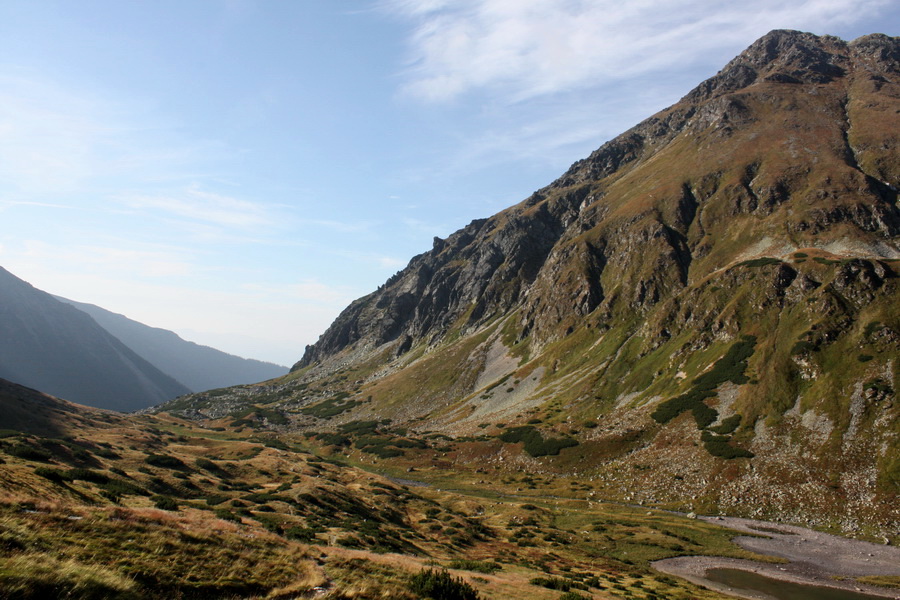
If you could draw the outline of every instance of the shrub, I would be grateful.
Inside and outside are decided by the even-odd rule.
[[[351,441],[348,437],[340,434],[330,433],[319,433],[315,435],[315,438],[326,445],[337,446],[349,446]]]
[[[574,581],[558,577],[535,577],[528,582],[533,585],[540,586],[549,589],[567,592],[574,588],[577,589],[582,589],[587,587]]]
[[[743,458],[752,458],[756,455],[745,449],[732,446],[728,443],[730,438],[726,437],[712,436],[704,442],[704,447],[711,455],[726,459]]]
[[[306,527],[292,526],[285,531],[284,534],[286,538],[306,543],[317,543],[318,541],[316,537],[317,529],[310,527]]]
[[[116,497],[124,495],[139,495],[146,496],[150,494],[139,486],[131,482],[119,479],[109,479],[104,483],[99,486],[106,492]]]
[[[576,592],[569,591],[564,593],[560,596],[559,600],[589,600],[589,597],[583,595]]]
[[[34,471],[35,474],[57,483],[70,480],[67,473],[59,469],[47,467],[37,467]]]
[[[687,410],[692,410],[699,429],[707,428],[717,417],[717,412],[703,403],[706,398],[714,396],[716,388],[727,380],[739,385],[750,381],[744,373],[747,367],[747,361],[753,353],[756,340],[755,336],[742,336],[741,340],[733,344],[722,358],[718,360],[710,370],[694,379],[692,388],[684,394],[661,403],[651,415],[658,423],[665,424]]]
[[[311,406],[306,407],[300,410],[301,413],[307,415],[323,419],[330,418],[341,414],[363,403],[357,400],[345,400],[346,394],[342,393]]]
[[[26,460],[47,462],[53,457],[50,453],[43,449],[34,447],[23,443],[20,443],[6,449],[6,452],[11,455]]]
[[[880,330],[883,326],[880,321],[870,321],[866,326],[863,333],[864,337],[868,338],[872,336],[876,331]]]
[[[698,429],[704,429],[713,423],[718,418],[718,412],[714,409],[710,407],[703,402],[699,402],[693,406],[692,411]]]
[[[409,589],[423,599],[436,600],[480,600],[480,596],[472,586],[461,579],[452,577],[447,571],[428,569],[419,572],[412,577],[409,584]]]
[[[733,433],[739,425],[742,419],[741,414],[735,414],[723,420],[721,424],[717,426],[708,428],[711,431],[720,434],[725,435]]]
[[[738,266],[755,267],[759,267],[778,264],[783,262],[779,259],[771,257],[762,257],[760,258],[752,259],[738,263],[737,267]]]
[[[235,522],[241,522],[241,518],[229,509],[223,507],[221,508],[216,508],[213,512],[216,517],[223,520]]]
[[[214,474],[220,474],[224,473],[221,467],[216,463],[211,460],[202,457],[196,459],[195,464],[198,468],[202,469]]]
[[[806,340],[798,340],[792,347],[790,354],[795,355],[803,354],[809,352],[815,351],[817,349],[815,344],[813,342]]]
[[[864,391],[874,390],[875,392],[882,393],[889,395],[893,395],[893,388],[886,382],[882,378],[877,378],[867,382],[864,386]]]
[[[261,417],[265,419],[271,424],[280,425],[288,424],[289,420],[281,413],[275,410],[263,408],[260,408],[255,412]]]
[[[366,435],[375,433],[379,423],[378,421],[351,421],[339,427],[341,433],[348,434]]]
[[[161,468],[174,469],[184,469],[188,467],[179,459],[172,456],[161,454],[148,454],[146,457],[144,462],[149,465]]]
[[[495,562],[487,561],[482,561],[463,559],[455,559],[450,562],[449,567],[453,569],[465,570],[488,574],[501,570],[501,565]]]
[[[544,438],[540,432],[531,425],[508,428],[499,436],[500,440],[507,443],[513,443],[524,442],[524,448],[527,453],[533,457],[537,457],[549,455],[558,455],[562,449],[579,445],[576,439],[566,436],[559,438]]]
[[[166,496],[159,495],[155,496],[151,499],[154,503],[154,506],[159,509],[163,510],[172,511],[177,511],[179,507],[176,501],[170,497]]]
[[[80,480],[98,484],[107,484],[110,480],[109,476],[99,472],[90,469],[74,468],[68,471],[67,475],[70,480]]]

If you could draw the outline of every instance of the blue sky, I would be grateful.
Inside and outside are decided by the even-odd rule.
[[[0,265],[45,291],[106,308],[236,354],[291,365],[350,301],[371,291],[439,237],[520,201],[607,140],[677,100],[764,33],[778,27],[853,38],[869,32],[900,35],[900,6],[889,0],[612,1],[608,0],[156,0],[152,2],[4,0],[0,9]]]

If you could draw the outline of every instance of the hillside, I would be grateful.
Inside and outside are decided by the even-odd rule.
[[[148,326],[97,306],[57,297],[60,301],[69,304],[91,316],[98,324],[151,364],[195,392],[236,385],[263,381],[284,375],[288,369],[271,363],[238,357],[215,349],[184,340],[172,331]]]
[[[0,598],[357,600],[441,598],[453,600],[715,600],[759,597],[730,582],[711,583],[711,566],[774,577],[767,585],[786,591],[793,582],[836,587],[853,599],[896,598],[900,583],[900,408],[896,396],[900,342],[900,212],[896,190],[900,184],[900,39],[873,34],[851,42],[777,30],[764,37],[677,103],[616,138],[520,204],[463,228],[418,257],[377,290],[351,304],[285,377],[178,397],[147,414],[125,415],[79,405],[0,379]],[[56,301],[0,270],[0,323],[15,336],[50,329],[44,349],[72,343]]]
[[[443,469],[493,479],[514,472],[589,480],[591,496],[654,506],[777,518],[843,531],[890,535],[900,529],[900,405],[896,400],[900,331],[897,270],[900,266],[900,155],[900,39],[874,34],[850,42],[793,31],[775,31],[762,38],[677,103],[613,139],[523,202],[439,240],[373,293],[350,304],[283,380],[179,399],[164,408],[174,414],[233,426],[307,432],[316,440],[411,468]],[[418,441],[445,436],[444,449],[427,452],[406,450],[412,442],[387,434],[346,435],[342,429],[357,421],[386,422]]]
[[[401,480],[358,468],[345,453],[311,449],[303,437],[199,425],[166,416],[124,415],[82,407],[0,380],[0,417],[9,428],[0,429],[0,598],[32,599],[69,598],[76,600],[318,598],[322,600],[446,598],[468,600],[568,600],[632,598],[643,600],[720,600],[726,596],[655,570],[653,560],[701,555],[764,561],[744,564],[781,573],[781,562],[770,550],[750,551],[731,541],[736,532],[717,519],[696,519],[663,511],[578,499],[584,482],[508,474],[487,487],[457,479],[455,491],[442,491],[439,486]],[[859,596],[871,600],[890,597],[898,578],[866,574],[896,571],[897,549],[851,541],[849,549],[869,555],[862,570],[846,573],[839,582],[824,575],[823,582],[846,589],[863,588],[878,596]],[[783,529],[777,524],[734,523],[754,541]],[[379,427],[379,434],[403,435],[399,428]]]
[[[146,361],[96,323],[90,316],[36,288],[0,268],[0,377],[79,403],[113,410],[130,411],[145,408],[190,392],[187,388]]]

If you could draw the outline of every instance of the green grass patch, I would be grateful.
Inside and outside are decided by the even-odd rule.
[[[762,258],[751,259],[737,264],[736,266],[742,266],[755,268],[772,265],[780,264],[783,262],[779,259],[770,257],[760,257]]]

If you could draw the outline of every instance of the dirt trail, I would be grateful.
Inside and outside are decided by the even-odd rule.
[[[729,517],[700,517],[705,521],[758,536],[764,535],[769,537],[737,536],[734,541],[743,548],[762,554],[787,559],[790,563],[774,564],[745,560],[716,557],[682,557],[654,562],[652,566],[659,571],[685,578],[699,585],[725,593],[751,599],[766,598],[762,595],[741,592],[705,579],[706,569],[725,568],[748,570],[770,578],[805,584],[831,587],[862,592],[887,598],[900,599],[900,591],[848,581],[835,580],[834,576],[855,577],[870,575],[885,575],[900,576],[900,548],[844,538],[789,525]]]

